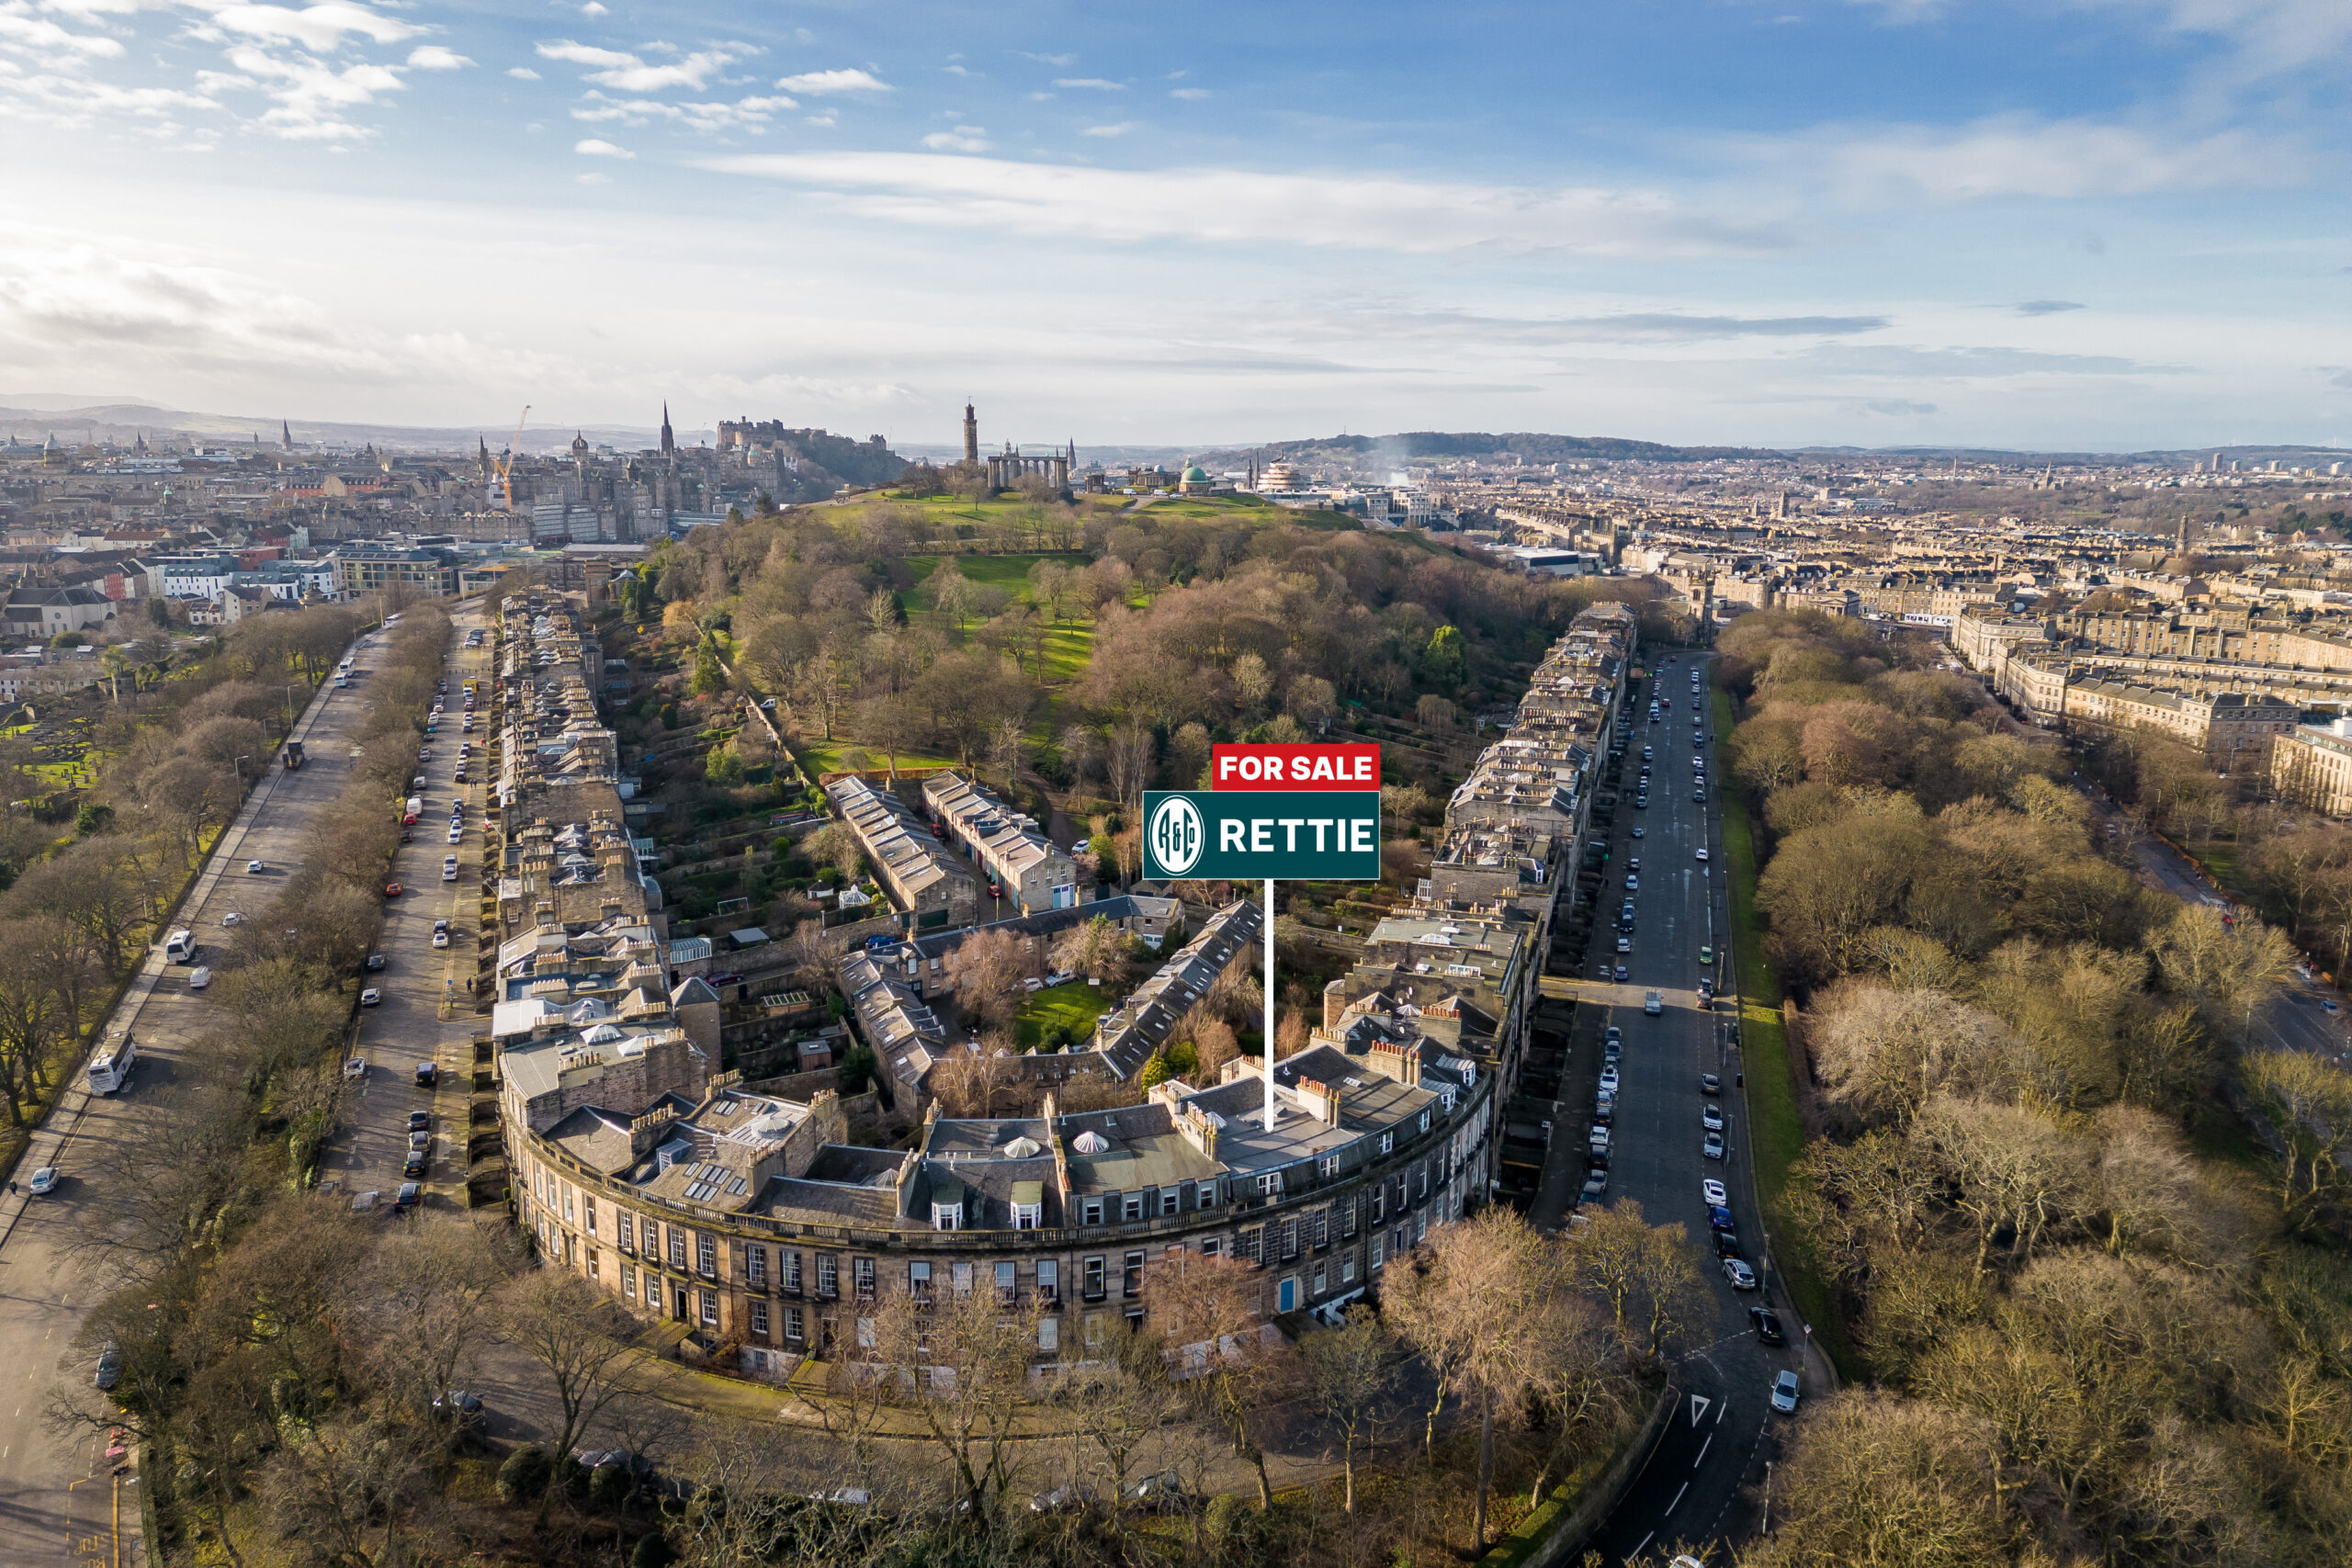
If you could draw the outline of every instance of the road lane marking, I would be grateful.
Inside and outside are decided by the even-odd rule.
[[[1677,1494],[1665,1511],[1662,1517],[1670,1516],[1684,1495],[1690,1483],[1686,1481],[1678,1490]]]
[[[1694,1459],[1692,1468],[1697,1469],[1703,1461],[1712,1443],[1712,1432],[1702,1444],[1698,1455]]]

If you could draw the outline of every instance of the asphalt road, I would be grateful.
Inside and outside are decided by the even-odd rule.
[[[109,1456],[105,1436],[53,1433],[43,1416],[59,1396],[84,1409],[103,1408],[93,1382],[93,1354],[72,1344],[85,1313],[111,1285],[109,1266],[82,1245],[107,1226],[112,1151],[136,1137],[155,1103],[170,1094],[191,1042],[220,1021],[210,993],[189,990],[190,964],[165,964],[160,945],[153,949],[106,1029],[132,1028],[140,1056],[122,1091],[107,1098],[88,1094],[80,1077],[36,1135],[17,1175],[20,1187],[39,1166],[54,1164],[63,1172],[58,1190],[44,1198],[0,1196],[0,1564],[139,1562],[137,1477],[113,1473],[125,1456]],[[269,771],[221,840],[181,911],[181,920],[215,956],[232,934],[225,917],[258,915],[301,852],[312,825],[342,793],[350,768],[345,729],[364,713],[365,677],[348,690],[322,687],[294,732],[309,752],[306,767],[289,774],[274,756],[254,760]],[[376,641],[363,638],[357,658],[364,671]],[[265,863],[258,875],[243,870],[254,858]]]
[[[1581,1164],[1605,1026],[1621,1027],[1624,1038],[1607,1201],[1637,1199],[1651,1224],[1679,1221],[1712,1255],[1711,1233],[1701,1182],[1711,1176],[1726,1183],[1744,1257],[1760,1266],[1763,1236],[1748,1167],[1737,1050],[1730,1040],[1730,1013],[1701,1010],[1695,987],[1703,976],[1721,984],[1728,971],[1712,718],[1702,695],[1695,709],[1707,732],[1694,743],[1689,671],[1697,661],[1683,654],[1630,704],[1634,718],[1592,944],[1576,987],[1580,1000],[1538,1222],[1559,1224]],[[1773,1295],[1733,1289],[1711,1257],[1704,1276],[1715,1309],[1712,1320],[1686,1330],[1674,1371],[1679,1406],[1667,1432],[1592,1544],[1611,1567],[1675,1540],[1728,1544],[1754,1533],[1758,1511],[1747,1492],[1761,1484],[1779,1421],[1767,1404],[1773,1374],[1803,1362],[1802,1346],[1766,1348],[1754,1336],[1747,1311]],[[1725,1118],[1725,1159],[1703,1157],[1702,1107],[1713,1103]],[[1636,908],[1631,953],[1615,953],[1615,914],[1628,897]],[[1654,750],[1648,807],[1634,808],[1644,746]],[[1704,804],[1693,798],[1694,757],[1706,763]],[[1626,982],[1600,981],[1602,962],[1627,965]],[[1671,699],[1655,726],[1645,721],[1651,696]],[[1700,1074],[1718,1073],[1723,1092],[1711,1098],[1701,1089]],[[1661,993],[1662,1014],[1649,1018],[1643,1008],[1649,990]],[[1799,1324],[1782,1302],[1780,1315],[1795,1339]]]
[[[379,1205],[390,1205],[403,1178],[412,1111],[426,1110],[433,1117],[424,1206],[463,1211],[474,1025],[471,987],[478,963],[490,698],[482,696],[473,734],[464,734],[464,680],[490,676],[490,649],[465,650],[465,634],[486,625],[478,604],[470,602],[454,610],[451,649],[447,657],[445,709],[428,743],[432,755],[419,762],[424,806],[411,843],[401,846],[393,873],[408,891],[388,904],[376,945],[387,966],[368,978],[382,999],[361,1011],[356,1047],[368,1070],[342,1098],[335,1131],[322,1156],[322,1177],[355,1195],[376,1192]],[[437,1065],[441,1082],[433,1092],[416,1088],[414,1067],[426,1060]],[[462,747],[471,742],[467,785],[452,782]],[[438,918],[450,920],[449,945],[433,948],[433,924]],[[450,843],[447,833],[452,805],[463,806],[461,838]],[[459,861],[456,881],[443,881],[444,859],[454,854]]]

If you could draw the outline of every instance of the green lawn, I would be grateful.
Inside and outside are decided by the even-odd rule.
[[[1115,1001],[1108,987],[1096,987],[1076,981],[1060,987],[1043,989],[1031,997],[1018,1018],[1018,1038],[1023,1049],[1032,1049],[1042,1043],[1047,1031],[1057,1026],[1067,1026],[1081,1043],[1092,1031],[1096,1019]]]
[[[888,767],[891,759],[888,753],[843,735],[830,742],[815,740],[795,743],[798,760],[813,783],[824,773],[844,771],[843,752],[854,750],[866,752],[868,769],[878,771]],[[900,772],[960,767],[955,758],[901,751],[895,759]]]
[[[1730,864],[1730,896],[1738,991],[1741,1002],[1740,1034],[1751,1153],[1758,1196],[1770,1224],[1786,1234],[1791,1229],[1781,1205],[1792,1165],[1804,1153],[1804,1134],[1796,1102],[1792,1059],[1781,1010],[1781,993],[1764,952],[1765,925],[1755,905],[1758,867],[1755,837],[1745,799],[1736,786],[1718,787],[1725,856]],[[1827,1283],[1789,1250],[1778,1254],[1783,1278],[1798,1307],[1848,1382],[1864,1374]],[[1728,735],[1735,727],[1729,695],[1714,693],[1714,734]]]

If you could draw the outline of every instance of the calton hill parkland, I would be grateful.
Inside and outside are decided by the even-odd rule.
[[[1524,434],[1399,434],[1189,453],[986,448],[968,408],[961,439],[927,456],[772,421],[446,456],[293,430],[224,444],[167,431],[0,446],[9,572],[0,1043],[17,1184],[62,1169],[58,1200],[11,1191],[17,1220],[104,1206],[69,1256],[89,1281],[43,1413],[59,1442],[119,1446],[141,1546],[163,1562],[1414,1563],[1702,1560],[1765,1564],[2324,1562],[2352,1550],[2352,1075],[2335,976],[2352,949],[2352,558],[2338,459],[2301,450],[2045,459],[1759,452]],[[1236,741],[1378,748],[1379,880],[1250,885],[1143,878],[1144,793],[1217,788],[1213,748]],[[159,1045],[119,1097],[88,1089],[84,1058],[136,1026]],[[317,798],[287,855],[262,852],[268,815]],[[139,1118],[101,1154],[72,1132],[89,1114]]]

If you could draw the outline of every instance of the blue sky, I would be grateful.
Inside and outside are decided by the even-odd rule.
[[[1549,430],[1679,441],[2112,448],[2275,441],[2352,443],[2352,253],[2345,131],[2352,0],[1653,0],[1634,4],[1162,6],[517,4],[455,7],[414,0],[0,0],[0,393],[129,395],[221,412],[443,423],[650,422],[665,397],[684,426],[750,412],[919,443],[950,441],[967,394],[990,441],[1216,443],[1405,428]]]

